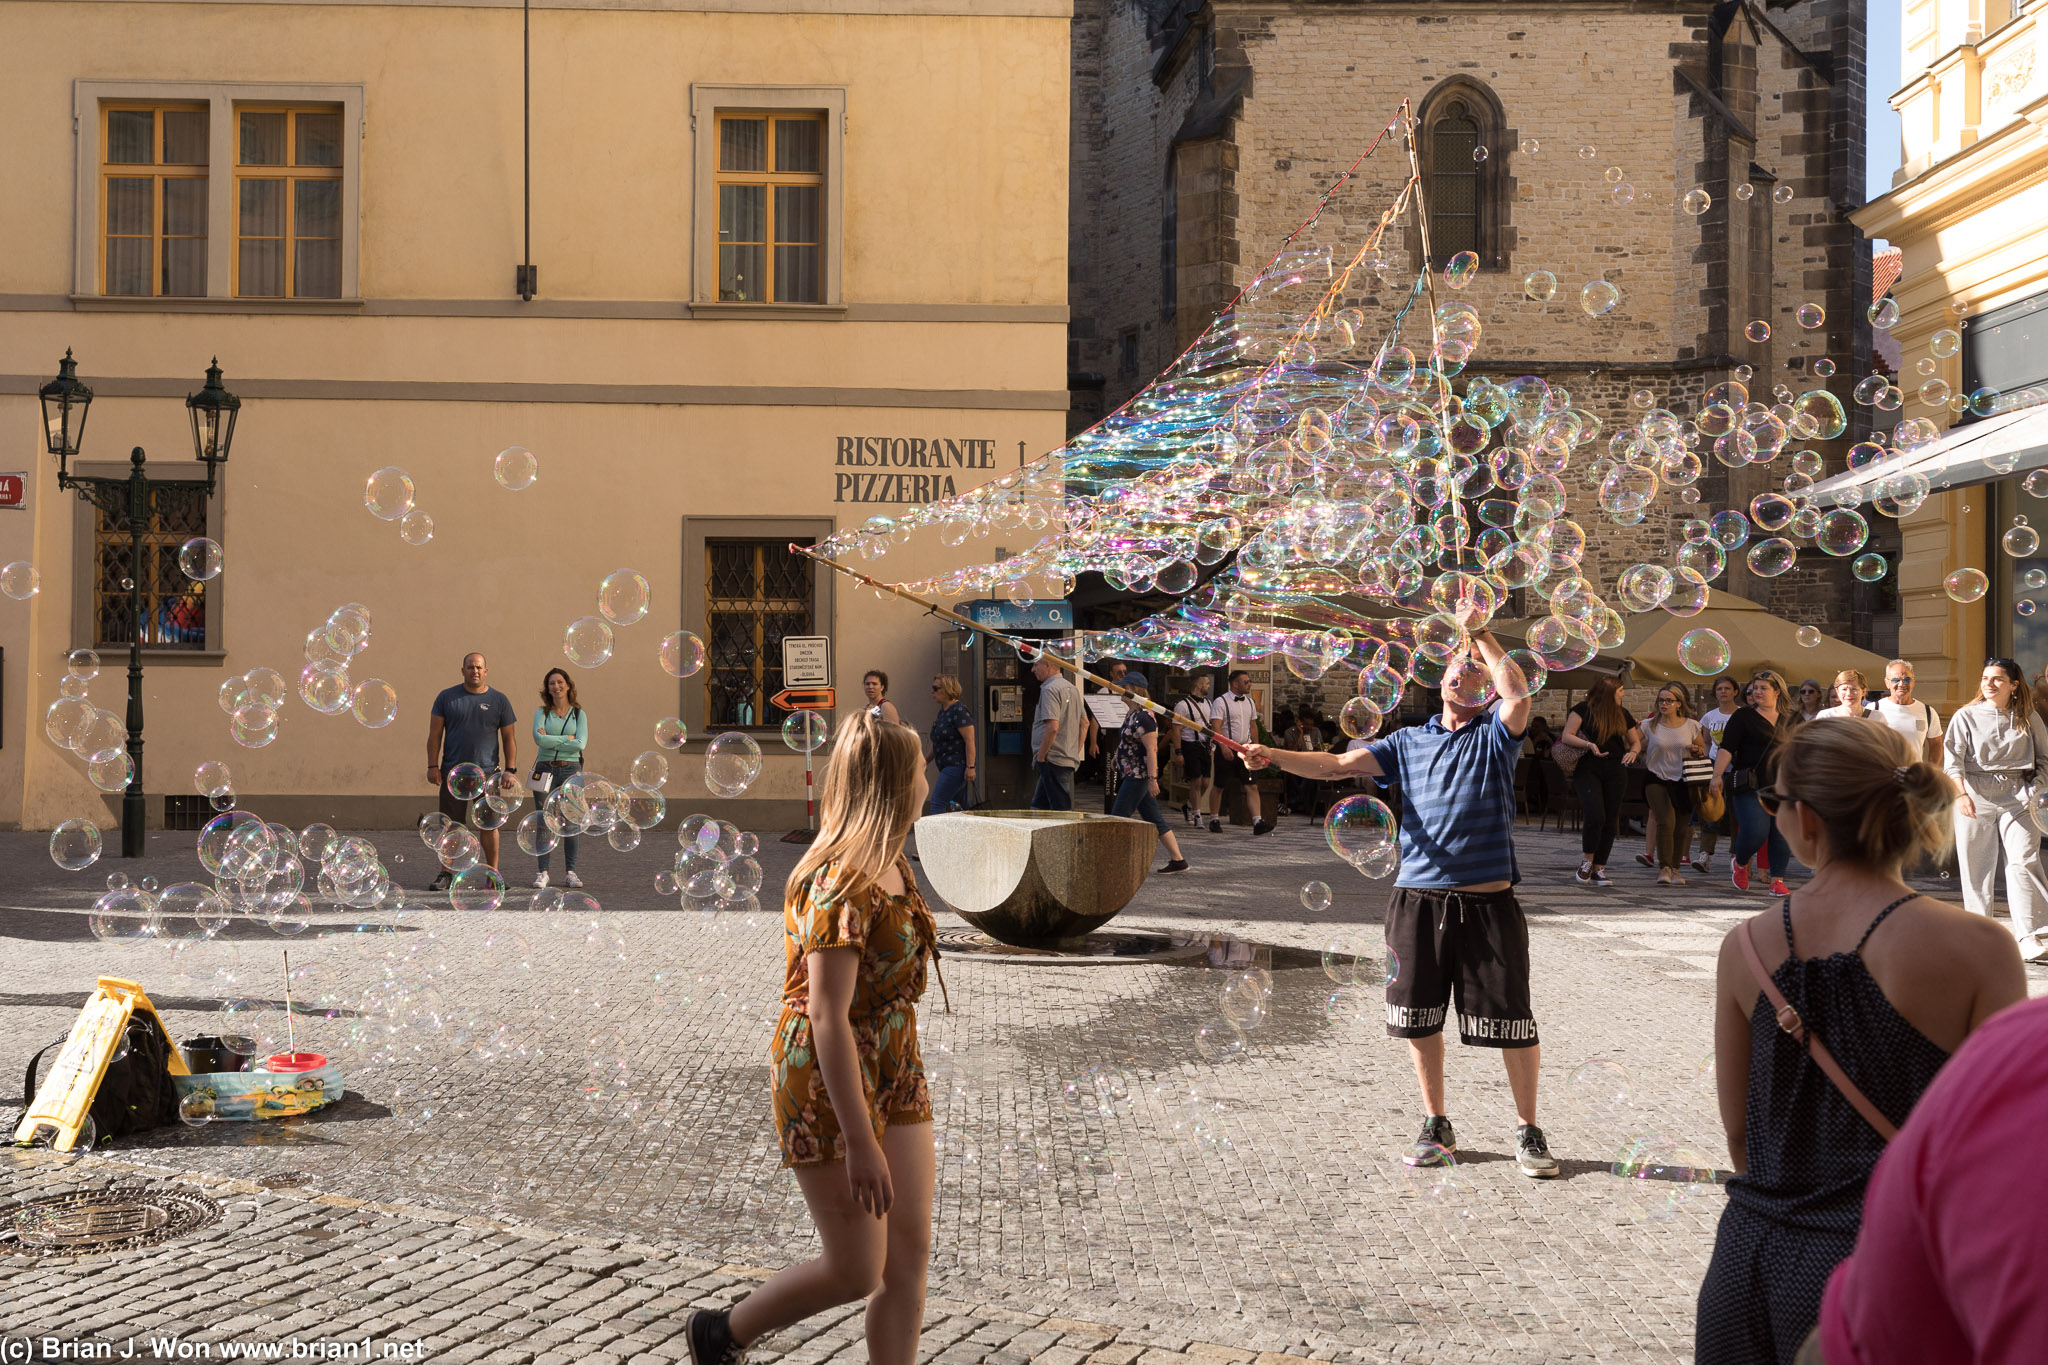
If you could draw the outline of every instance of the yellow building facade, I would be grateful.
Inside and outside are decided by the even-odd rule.
[[[1891,102],[1902,118],[1903,162],[1891,192],[1852,215],[1867,235],[1888,240],[1903,252],[1903,271],[1893,293],[1900,315],[1891,333],[1901,347],[1902,417],[1926,417],[1943,427],[1996,411],[2048,383],[2048,0],[1905,0],[1903,84]],[[2014,477],[1987,485],[1936,493],[1902,524],[1900,650],[1916,663],[1920,695],[1952,705],[1971,700],[1986,655],[2012,655],[2032,674],[2048,663],[2048,641],[2037,610],[2022,616],[2019,606],[2045,597],[2025,584],[2028,569],[2048,567],[2048,560],[2004,552],[2005,533],[2019,516],[2035,527],[2048,526],[2048,500],[2032,497]],[[1990,591],[1978,602],[1956,603],[1943,588],[1947,575],[1964,568],[1983,569],[1991,578]]]
[[[74,648],[99,649],[92,703],[121,715],[132,620],[123,583],[142,574],[149,818],[189,818],[197,764],[227,761],[243,804],[278,820],[390,827],[433,807],[424,751],[431,701],[476,649],[525,722],[571,621],[595,614],[598,582],[621,567],[646,576],[653,606],[600,668],[570,668],[592,726],[587,765],[620,778],[666,716],[687,722],[693,742],[671,761],[670,810],[724,813],[758,824],[802,818],[803,762],[780,741],[780,636],[828,635],[842,715],[867,669],[885,669],[907,722],[928,724],[940,636],[932,622],[790,556],[783,547],[987,481],[1061,441],[1065,418],[1069,13],[1065,0],[540,0],[457,3],[15,3],[0,18],[16,78],[0,89],[10,191],[0,201],[0,422],[22,506],[0,513],[0,560],[34,564],[41,592],[0,603],[0,823],[31,827],[110,810],[77,756],[44,736]],[[138,571],[125,537],[58,486],[35,395],[68,347],[95,396],[75,472],[124,474],[134,445],[162,475],[196,470],[183,404],[215,356],[242,405],[220,493],[159,518]],[[381,729],[313,711],[295,695],[309,632],[350,601],[368,608],[374,632],[349,673],[393,685],[399,715]],[[240,747],[218,700],[223,681],[266,666],[294,683],[273,743]],[[703,738],[733,728],[755,734],[767,764],[744,798],[722,803],[701,782]],[[408,472],[433,535],[418,546],[364,508],[365,480],[384,465]],[[888,577],[908,578],[1003,551],[992,542],[891,555]],[[705,638],[710,663],[680,682],[659,665],[661,637],[680,628]],[[177,547],[202,534],[223,546],[224,572],[202,585],[178,571]],[[518,492],[494,480],[494,456],[511,445],[535,452],[540,476]]]

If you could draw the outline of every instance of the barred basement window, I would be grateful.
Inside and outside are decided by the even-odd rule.
[[[141,561],[137,565],[126,518],[110,516],[104,509],[94,509],[94,559],[92,581],[92,635],[95,648],[126,648],[135,640],[136,621],[131,582],[141,579],[142,645],[147,649],[203,651],[208,647],[208,584],[187,578],[178,565],[178,550],[190,538],[208,536],[208,503],[204,489],[157,489],[154,494],[155,513],[142,538]]]
[[[813,563],[807,558],[790,552],[788,540],[709,540],[705,543],[707,592],[706,611],[705,730],[778,726],[788,713],[769,702],[782,688],[782,638],[815,634]]]

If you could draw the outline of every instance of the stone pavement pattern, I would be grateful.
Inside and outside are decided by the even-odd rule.
[[[926,1358],[952,1362],[1311,1359],[1689,1360],[1693,1301],[1722,1199],[1712,1188],[1654,1220],[1606,1170],[1616,1149],[1657,1132],[1726,1165],[1710,1084],[1701,1083],[1714,948],[1728,924],[1765,904],[1708,877],[1667,892],[1630,865],[1607,893],[1572,885],[1576,837],[1527,829],[1521,838],[1545,1064],[1544,1121],[1566,1178],[1533,1183],[1511,1166],[1513,1114],[1499,1061],[1485,1049],[1450,1049],[1450,1105],[1462,1148],[1456,1191],[1416,1194],[1396,1160],[1420,1121],[1404,1047],[1382,1035],[1376,990],[1342,989],[1324,973],[1325,946],[1373,955],[1389,882],[1366,882],[1330,855],[1313,825],[1290,819],[1274,837],[1192,835],[1193,876],[1154,879],[1112,927],[1167,929],[1201,948],[1191,961],[1052,965],[949,954],[950,1017],[933,991],[921,1022],[938,1095],[941,1164]],[[348,1100],[290,1125],[219,1124],[140,1135],[73,1162],[28,1152],[0,1159],[0,1201],[81,1185],[191,1181],[228,1207],[222,1225],[146,1252],[62,1264],[0,1260],[0,1328],[116,1342],[147,1332],[231,1341],[420,1340],[433,1361],[675,1360],[687,1306],[735,1298],[753,1280],[816,1249],[791,1177],[777,1168],[766,1103],[766,1038],[783,961],[775,915],[680,913],[651,890],[672,845],[661,835],[623,856],[587,839],[584,870],[605,911],[595,928],[522,908],[398,917],[328,915],[287,945],[361,995],[395,963],[434,991],[398,1003],[410,1020],[372,1060],[349,1052],[336,1022],[300,1017],[312,1044],[352,1058]],[[96,973],[131,974],[150,988],[179,1036],[212,1029],[220,986],[201,975],[230,951],[217,943],[174,965],[162,945],[102,945],[85,932],[84,914],[114,862],[68,877],[49,864],[35,835],[6,836],[0,936],[19,941],[0,965],[0,1066],[62,1034]],[[1255,960],[1273,971],[1272,1011],[1240,1058],[1206,1060],[1194,1045],[1231,967]],[[761,1342],[755,1359],[864,1359],[858,1312],[848,1310]],[[234,924],[236,992],[276,998],[280,939],[266,927]],[[1633,1107],[1601,1113],[1582,1104],[1565,1078],[1595,1054],[1619,1060],[1632,1076]],[[1092,1064],[1129,1076],[1129,1100],[1084,1114],[1062,1090]],[[422,885],[434,870],[410,833],[375,834],[401,881]],[[195,874],[186,835],[154,838],[149,870],[166,884]],[[770,839],[761,852],[771,899],[798,850]],[[1331,883],[1335,905],[1311,915],[1297,894],[1311,877]]]

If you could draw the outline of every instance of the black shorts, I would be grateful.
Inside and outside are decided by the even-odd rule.
[[[1461,1043],[1473,1046],[1516,1048],[1536,1046],[1539,1040],[1531,1004],[1527,921],[1512,891],[1473,893],[1396,887],[1385,916],[1386,940],[1396,968],[1386,988],[1387,1033],[1396,1038],[1420,1038],[1442,1033],[1448,1008],[1455,998]]]
[[[1202,743],[1188,743],[1184,742],[1181,746],[1185,779],[1191,781],[1208,779],[1211,771],[1211,751],[1209,745]]]
[[[1225,791],[1249,786],[1252,780],[1243,759],[1237,755],[1225,751],[1216,753],[1214,760],[1215,775],[1218,786]]]
[[[459,800],[452,795],[445,780],[439,790],[438,807],[441,813],[458,824],[470,825],[471,821],[472,802]]]

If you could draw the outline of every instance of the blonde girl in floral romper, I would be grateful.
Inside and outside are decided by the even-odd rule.
[[[825,775],[820,832],[785,886],[785,1001],[771,1047],[774,1115],[786,1166],[792,1166],[824,1248],[819,1258],[782,1271],[727,1312],[700,1310],[690,1316],[687,1337],[693,1365],[737,1365],[746,1346],[764,1335],[841,1304],[865,1298],[868,1358],[877,1365],[914,1365],[924,1309],[935,1167],[930,1102],[917,1041],[915,1006],[924,989],[927,957],[936,953],[936,930],[903,854],[903,843],[928,794],[921,744],[914,731],[864,710],[843,723]]]

